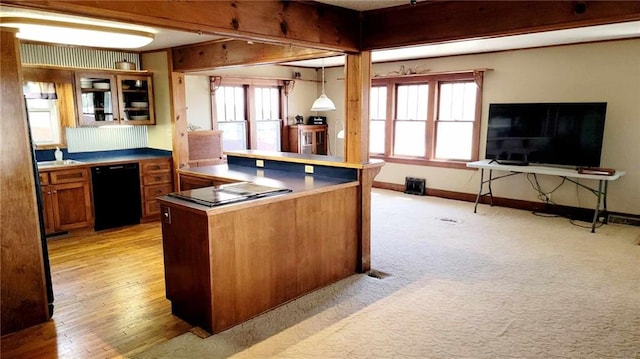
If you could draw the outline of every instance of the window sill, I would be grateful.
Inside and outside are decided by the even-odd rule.
[[[467,169],[466,164],[473,161],[462,161],[440,160],[430,160],[418,158],[400,157],[389,157],[377,155],[370,155],[370,158],[381,159],[388,163],[395,163],[413,165],[422,166],[437,167],[448,168]]]

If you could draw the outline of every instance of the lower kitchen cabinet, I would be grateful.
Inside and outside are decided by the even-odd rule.
[[[51,234],[77,228],[88,227],[93,224],[93,212],[92,207],[88,168],[82,168],[66,169],[40,173],[40,180],[43,202],[43,212],[46,234]]]
[[[159,204],[156,200],[157,197],[166,195],[173,191],[173,183],[172,162],[172,158],[163,158],[161,159],[146,160],[140,162],[141,187],[142,203],[142,214],[143,220],[152,220],[159,219],[160,212],[160,208]]]

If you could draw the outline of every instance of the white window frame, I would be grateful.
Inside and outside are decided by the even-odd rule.
[[[26,101],[27,110],[31,132],[34,133],[31,121],[33,114],[40,113],[47,113],[49,118],[49,127],[52,133],[52,138],[45,141],[40,141],[33,138],[33,141],[36,146],[43,146],[58,145],[62,143],[62,137],[59,114],[57,103],[57,99],[25,99]],[[41,105],[46,104],[46,107]]]

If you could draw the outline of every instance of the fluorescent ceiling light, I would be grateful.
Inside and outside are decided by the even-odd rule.
[[[32,18],[10,17],[1,17],[1,26],[13,27],[19,30],[15,37],[20,39],[41,42],[93,47],[127,49],[138,48],[146,45],[153,41],[154,35],[150,33],[141,31],[109,27]]]

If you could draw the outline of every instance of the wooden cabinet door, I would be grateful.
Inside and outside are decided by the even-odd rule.
[[[327,154],[327,129],[325,125],[323,128],[319,128],[314,131],[314,154],[325,155]]]
[[[94,73],[86,73],[80,72],[76,74],[76,84],[78,124],[81,126],[93,126],[116,125],[120,123],[120,110],[118,104],[116,76],[111,74],[98,72]]]
[[[45,230],[45,234],[50,234],[55,232],[54,211],[53,206],[52,191],[51,186],[46,185],[41,187],[41,191],[43,203],[42,202],[43,208],[43,218]]]
[[[151,125],[155,124],[155,118],[153,98],[153,87],[151,75],[117,75],[118,93],[121,123],[129,125]]]
[[[91,226],[92,222],[92,213],[90,193],[88,183],[84,182],[77,182],[75,183],[69,183],[54,185],[50,186],[52,190],[53,211],[55,228],[60,231],[84,227]]]

